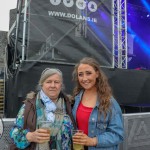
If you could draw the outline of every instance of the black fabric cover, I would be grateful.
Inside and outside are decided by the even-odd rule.
[[[64,76],[65,92],[69,94],[71,94],[74,86],[74,82],[72,81],[72,77],[73,65],[70,65],[58,63],[54,63],[28,62],[22,62],[15,75],[6,82],[6,113],[8,117],[15,117],[19,109],[22,104],[22,101],[25,99],[26,93],[30,92],[31,90],[35,90],[41,73],[43,69],[48,67],[53,68],[58,68],[62,71]],[[109,82],[113,90],[114,96],[116,98],[120,105],[126,106],[130,105],[131,106],[143,106],[141,107],[148,105],[150,106],[150,91],[149,93],[150,85],[150,71],[148,70],[136,70],[116,69],[102,68],[109,80]]]

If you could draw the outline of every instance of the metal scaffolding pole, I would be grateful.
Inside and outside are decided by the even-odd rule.
[[[114,0],[114,39],[113,43],[114,41],[113,47],[114,45],[114,67],[119,68],[127,69],[127,17],[126,4],[127,6],[126,0]]]
[[[21,58],[22,61],[25,60],[25,49],[26,45],[25,44],[26,36],[26,32],[27,18],[27,10],[28,0],[25,0],[24,13],[23,27],[23,32],[22,45],[22,60]]]

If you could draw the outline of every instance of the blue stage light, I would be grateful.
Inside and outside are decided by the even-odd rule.
[[[149,13],[150,11],[150,5],[146,0],[142,0],[142,2],[148,11]]]
[[[127,29],[129,34],[130,33],[131,35],[135,35],[135,42],[138,43],[140,47],[144,50],[146,54],[150,56],[150,50],[149,52],[150,48],[149,44],[145,42],[142,38],[138,36],[139,35],[135,33],[137,32],[133,32],[135,31],[131,28],[129,26]]]

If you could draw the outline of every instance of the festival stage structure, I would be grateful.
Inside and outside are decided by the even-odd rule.
[[[45,0],[18,0],[17,7],[17,17],[8,34],[8,42],[6,55],[5,88],[5,115],[4,122],[5,122],[15,117],[27,93],[35,89],[42,70],[48,67],[52,68],[57,67],[64,73],[65,92],[71,95],[74,84],[72,81],[72,73],[74,65],[82,58],[87,56],[95,58],[101,65],[108,78],[115,97],[121,106],[124,117],[126,133],[126,137],[124,143],[120,146],[120,150],[139,150],[138,147],[142,150],[147,150],[150,145],[142,140],[140,141],[141,138],[146,139],[147,137],[149,123],[147,120],[149,118],[149,103],[150,95],[148,90],[150,85],[150,71],[144,70],[128,70],[127,65],[128,60],[127,53],[127,0]],[[137,135],[133,134],[136,129],[139,131]],[[139,126],[134,127],[134,123],[139,123]],[[139,120],[135,119],[141,116]],[[137,113],[134,115],[130,114],[132,113]],[[10,124],[14,123],[10,120]],[[146,117],[147,119],[142,119]]]
[[[6,108],[6,114],[10,117],[15,116],[25,96],[25,93],[34,88],[37,83],[37,78],[45,67],[53,67],[58,66],[62,71],[66,70],[69,77],[67,79],[64,75],[65,80],[71,79],[71,72],[74,65],[82,58],[86,56],[93,57],[99,61],[102,67],[107,68],[116,68],[127,69],[127,42],[126,5],[126,1],[118,0],[87,0],[89,1],[79,0],[75,1],[71,0],[70,1],[64,0],[65,1],[58,0],[56,1],[52,0],[34,1],[27,0],[23,1],[19,0],[17,6],[17,15],[15,23],[12,26],[9,32],[8,37],[7,59],[6,72],[6,97],[7,101]],[[73,86],[68,84],[70,81],[66,81],[66,92],[72,93],[71,92]],[[7,111],[8,104],[12,103],[11,108]],[[33,85],[28,84],[28,81],[36,79],[34,82],[29,82]],[[40,69],[39,66],[35,71],[36,64],[40,65]],[[71,68],[70,73],[67,67]],[[33,74],[29,71],[34,70]],[[12,84],[14,88],[11,90]],[[26,72],[28,75],[24,76]],[[25,79],[19,79],[25,77]],[[17,104],[17,110],[15,102]]]

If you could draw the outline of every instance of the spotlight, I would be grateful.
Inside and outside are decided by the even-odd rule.
[[[148,15],[147,13],[147,17],[150,17],[149,13]]]

